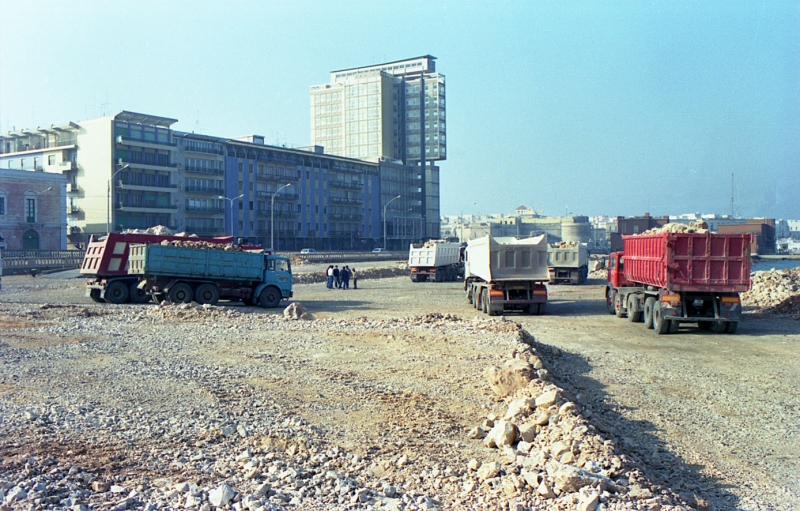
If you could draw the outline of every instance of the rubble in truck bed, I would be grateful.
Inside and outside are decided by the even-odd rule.
[[[707,223],[703,221],[698,222],[690,222],[689,224],[675,223],[669,223],[662,226],[650,229],[641,234],[675,233],[708,233],[709,231]]]

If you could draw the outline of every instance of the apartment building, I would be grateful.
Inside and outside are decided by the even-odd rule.
[[[0,136],[0,167],[62,174],[66,180],[66,213],[67,235],[72,245],[84,244],[90,235],[129,229],[144,229],[158,225],[206,236],[230,234],[283,250],[313,247],[326,250],[363,249],[381,246],[385,223],[388,246],[399,248],[425,237],[425,215],[422,174],[417,167],[387,160],[369,161],[326,154],[318,146],[305,150],[266,145],[262,136],[227,138],[172,130],[177,119],[125,111],[114,115],[43,129],[17,131]],[[399,194],[389,207],[383,207]],[[435,205],[438,220],[438,196]]]
[[[67,249],[66,216],[66,180],[63,175],[34,170],[30,167],[26,170],[10,169],[0,167],[0,241],[5,250],[63,250]]]

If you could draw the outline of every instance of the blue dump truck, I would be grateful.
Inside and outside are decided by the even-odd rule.
[[[130,248],[128,273],[140,277],[139,288],[159,302],[166,300],[172,303],[186,303],[194,301],[200,304],[214,305],[221,299],[240,300],[245,303],[270,308],[279,306],[282,299],[290,299],[293,295],[291,266],[288,258],[254,251],[223,250],[218,248],[197,248],[164,244],[132,244]]]

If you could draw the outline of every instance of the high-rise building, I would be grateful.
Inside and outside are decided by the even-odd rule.
[[[436,72],[435,57],[428,55],[420,57],[370,66],[339,70],[330,73],[330,83],[311,86],[311,144],[324,146],[326,153],[349,157],[376,161],[380,158],[391,158],[409,164],[446,160],[445,76]]]
[[[389,160],[416,167],[415,178],[420,195],[419,203],[414,205],[431,222],[426,223],[424,237],[440,237],[439,210],[439,169],[434,162],[446,159],[446,126],[445,77],[436,71],[436,58],[430,55],[369,66],[339,70],[330,73],[330,83],[311,86],[311,143],[323,147],[326,153],[372,161]]]

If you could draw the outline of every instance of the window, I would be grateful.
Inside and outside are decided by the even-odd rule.
[[[36,223],[36,199],[32,198],[26,198],[25,200],[26,222],[31,223]]]
[[[55,165],[55,155],[49,155],[48,158],[48,165]]]
[[[5,197],[0,196],[0,216],[5,216]]]

